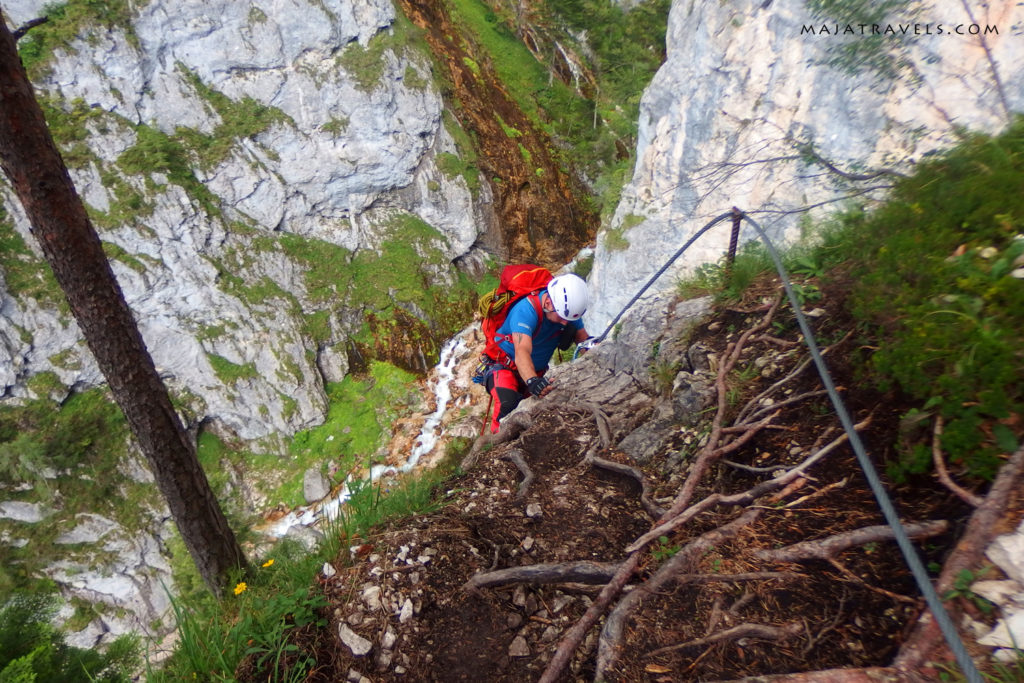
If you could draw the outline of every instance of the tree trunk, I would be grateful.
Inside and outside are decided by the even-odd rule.
[[[186,545],[207,585],[219,596],[227,583],[229,571],[247,569],[245,557],[217,502],[197,458],[194,442],[187,436],[105,256],[102,246],[52,139],[5,22],[0,19],[0,162],[29,217],[34,233],[97,362],[144,453]]]

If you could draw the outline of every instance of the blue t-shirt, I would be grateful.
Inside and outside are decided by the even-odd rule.
[[[584,328],[582,319],[571,321],[565,326],[551,322],[543,313],[539,317],[531,297],[524,297],[511,308],[504,322],[498,330],[496,340],[501,336],[521,333],[532,336],[532,349],[531,358],[538,373],[546,369],[557,346],[562,331],[569,328],[577,331]],[[499,346],[510,358],[515,359],[515,350],[512,341],[500,341]],[[546,294],[541,293],[541,304]],[[540,329],[538,334],[538,318],[540,318]]]

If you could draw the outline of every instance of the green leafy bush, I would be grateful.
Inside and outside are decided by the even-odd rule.
[[[967,134],[959,147],[919,165],[916,174],[898,182],[889,201],[871,213],[849,212],[825,235],[820,249],[827,262],[846,262],[852,282],[851,310],[877,340],[868,370],[870,379],[883,390],[897,388],[923,403],[923,407],[944,417],[946,425],[941,445],[952,461],[962,463],[972,474],[990,479],[998,465],[1000,454],[1016,448],[1018,438],[1011,417],[1024,411],[1024,341],[1019,332],[1024,321],[1024,234],[1024,195],[1019,191],[1024,177],[1024,122],[1019,120],[999,137]],[[892,474],[923,469],[929,465],[920,452],[891,467]]]
[[[139,662],[139,648],[137,639],[125,635],[118,639],[104,652],[73,647],[66,644],[63,636],[50,622],[59,607],[59,598],[52,594],[15,593],[0,609],[0,682],[60,681],[64,683],[117,682],[132,680],[130,673]]]

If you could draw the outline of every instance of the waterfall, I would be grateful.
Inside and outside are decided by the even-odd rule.
[[[448,340],[442,347],[438,363],[435,367],[430,387],[436,399],[436,408],[426,419],[405,462],[398,466],[376,465],[370,469],[370,482],[385,476],[413,470],[422,458],[430,454],[436,446],[440,435],[439,427],[452,396],[450,383],[453,379],[456,365],[468,348],[465,338],[472,328],[467,328]],[[276,538],[283,537],[292,526],[309,526],[324,518],[333,520],[338,514],[342,505],[350,496],[347,482],[336,495],[310,505],[297,508],[262,529],[263,533]]]

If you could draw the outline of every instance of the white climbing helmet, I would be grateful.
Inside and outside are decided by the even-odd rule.
[[[547,291],[555,311],[560,316],[566,320],[571,321],[577,320],[583,316],[589,304],[589,295],[587,286],[584,280],[575,274],[558,275],[550,281],[547,287]]]

